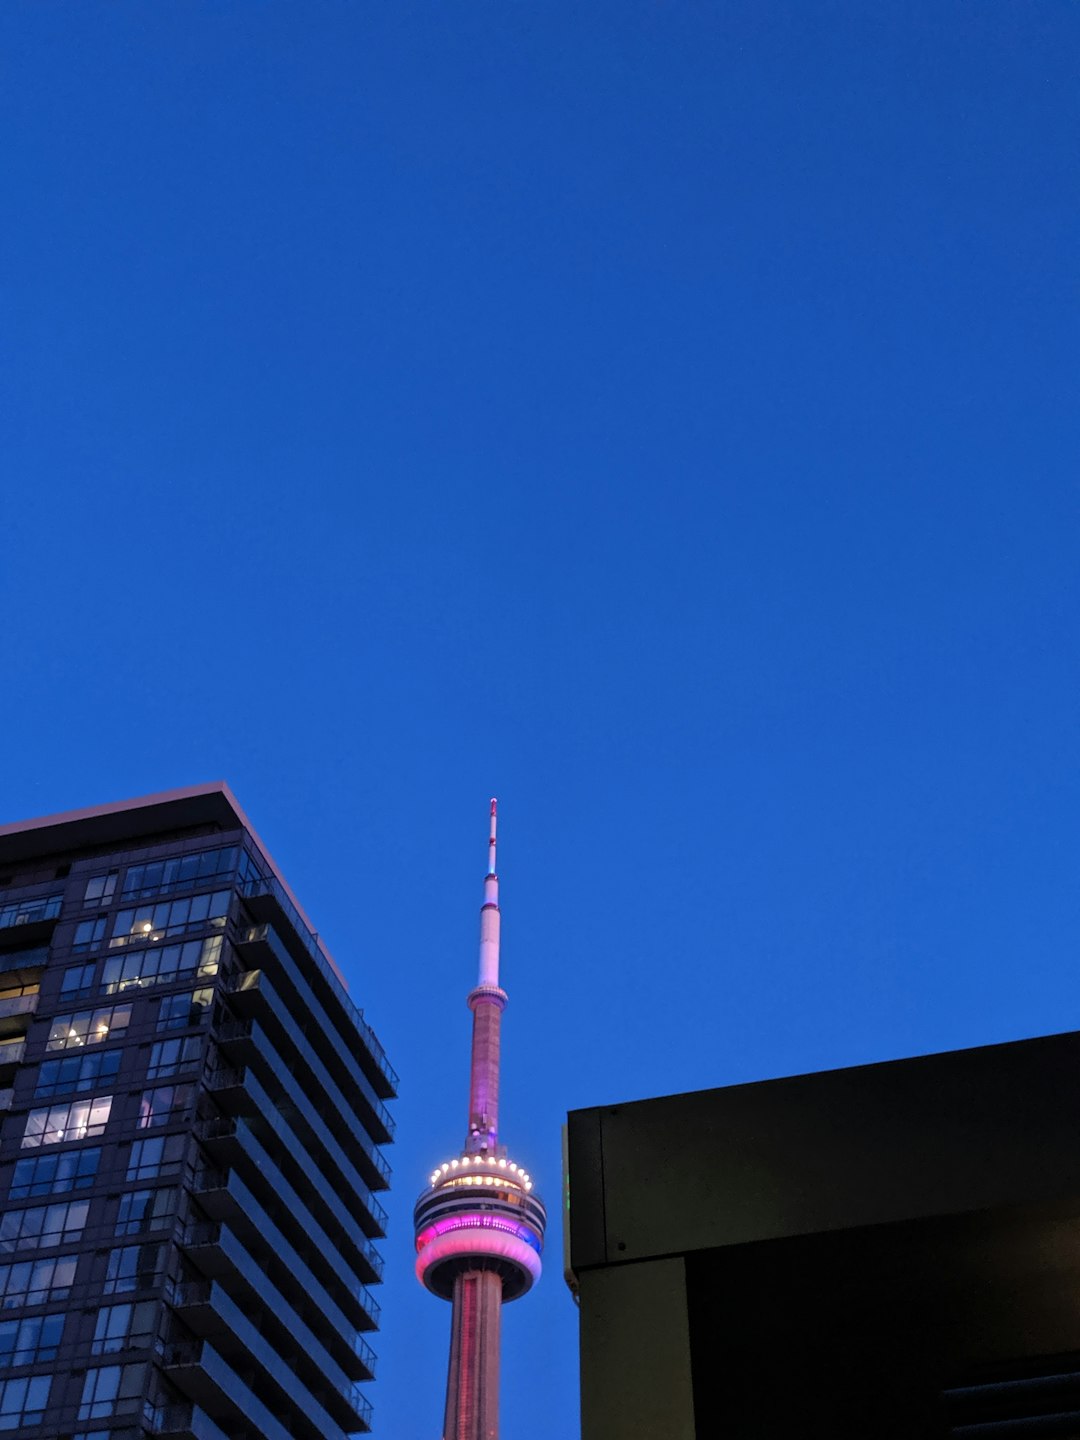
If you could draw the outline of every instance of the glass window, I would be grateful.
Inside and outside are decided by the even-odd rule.
[[[54,1258],[0,1265],[0,1308],[9,1309],[67,1299],[74,1279],[78,1256]]]
[[[212,1003],[214,992],[212,987],[206,987],[199,990],[166,996],[161,1001],[156,1030],[163,1031],[185,1028],[200,1024],[207,1010]],[[220,938],[214,937],[219,943]]]
[[[154,1287],[158,1278],[163,1248],[161,1244],[150,1243],[125,1246],[112,1250],[109,1255],[103,1293],[108,1294],[124,1293]]]
[[[42,1423],[49,1395],[52,1376],[41,1376],[0,1381],[0,1430],[13,1430],[21,1427]]]
[[[90,1353],[96,1355],[113,1354],[128,1348],[146,1345],[153,1339],[157,1307],[154,1301],[135,1303],[126,1303],[105,1307],[99,1311]]]
[[[87,1370],[78,1415],[79,1420],[109,1418],[115,1414],[130,1412],[140,1407],[145,1373],[145,1365],[118,1366],[114,1365]]]
[[[127,946],[132,943],[156,943],[191,926],[211,924],[219,928],[225,925],[232,891],[226,890],[176,900],[145,904],[118,912],[113,929],[113,937],[109,942],[111,947]]]
[[[84,898],[84,904],[88,906],[94,903],[105,904],[114,894],[117,882],[118,870],[112,870],[105,874],[90,877],[87,882]]]
[[[7,1368],[55,1359],[58,1350],[65,1320],[64,1313],[21,1319],[0,1321],[0,1367]]]
[[[197,1035],[155,1042],[152,1047],[146,1079],[161,1079],[197,1062],[201,1059],[203,1043],[202,1037]]]
[[[221,935],[204,939],[171,944],[147,950],[132,950],[121,956],[111,956],[106,959],[101,983],[106,994],[181,980],[215,975],[218,970],[221,947]]]
[[[45,1050],[70,1049],[121,1037],[125,1034],[130,1023],[132,1010],[129,1003],[57,1016],[52,1023]]]
[[[20,1210],[6,1210],[0,1218],[0,1253],[59,1245],[80,1239],[87,1220],[89,1201],[84,1200],[28,1208]]]
[[[122,1053],[118,1050],[103,1052],[79,1055],[59,1060],[47,1061],[41,1065],[34,1094],[34,1099],[42,1099],[73,1091],[77,1093],[110,1084],[116,1079]]]
[[[128,1180],[144,1180],[178,1173],[185,1155],[187,1140],[187,1134],[177,1134],[168,1136],[143,1139],[133,1142],[126,1176]]]
[[[91,962],[87,964],[70,967],[63,972],[60,990],[60,999],[62,1003],[69,1003],[93,993],[96,969],[96,962]]]
[[[56,917],[60,913],[63,897],[62,892],[51,896],[15,901],[0,907],[0,929]]]
[[[86,949],[98,943],[104,938],[106,922],[104,915],[78,922],[75,929],[72,947],[73,952]]]
[[[94,1184],[101,1155],[101,1147],[89,1147],[81,1150],[21,1159],[15,1164],[8,1199],[12,1200],[47,1194],[58,1194],[88,1188]]]
[[[160,861],[130,867],[125,878],[123,893],[125,897],[147,894],[165,894],[180,888],[193,887],[210,882],[217,876],[230,872],[235,868],[237,859],[237,846],[197,852]]]
[[[159,1189],[145,1189],[126,1193],[121,1195],[115,1232],[118,1236],[143,1233],[154,1229],[172,1220],[176,1210],[177,1192],[172,1186]]]
[[[21,1148],[33,1148],[47,1144],[75,1141],[103,1135],[111,1110],[112,1095],[31,1110],[27,1117]]]
[[[180,1120],[185,1116],[193,1101],[194,1086],[190,1084],[162,1086],[144,1091],[141,1098],[138,1128],[146,1128],[173,1123]]]

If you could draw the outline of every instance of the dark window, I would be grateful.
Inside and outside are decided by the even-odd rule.
[[[0,1382],[0,1430],[13,1430],[25,1426],[41,1424],[47,1404],[52,1377],[47,1375],[37,1377],[13,1379]]]
[[[67,1003],[84,998],[93,992],[96,968],[95,962],[68,968],[63,973],[60,990],[60,1000]]]
[[[108,1294],[124,1293],[153,1287],[157,1281],[162,1255],[162,1246],[156,1242],[122,1247],[112,1250],[109,1255],[103,1293]]]
[[[55,1155],[45,1155],[21,1159],[15,1164],[8,1199],[13,1200],[41,1195],[56,1194],[88,1188],[94,1184],[101,1155],[101,1147],[91,1147],[86,1149],[69,1151]]]
[[[201,1058],[203,1041],[202,1036],[196,1035],[155,1042],[152,1047],[146,1079],[162,1079],[198,1062]]]
[[[63,1313],[19,1320],[15,1319],[0,1322],[0,1367],[7,1368],[51,1360],[56,1357],[65,1320]]]
[[[121,1195],[115,1232],[118,1236],[139,1234],[150,1231],[171,1220],[176,1211],[177,1191],[172,1186],[155,1190],[145,1189],[126,1193]]]
[[[47,1247],[78,1241],[82,1236],[89,1210],[89,1200],[82,1200],[16,1210],[7,1209],[0,1218],[0,1254]]]
[[[236,846],[198,852],[161,861],[130,867],[126,875],[122,893],[126,897],[134,897],[145,894],[166,894],[181,888],[198,886],[212,881],[215,877],[231,872],[236,866],[238,852]]]
[[[116,1077],[121,1059],[120,1049],[73,1056],[41,1063],[34,1099],[48,1098],[70,1092],[79,1092],[110,1084]]]
[[[127,1180],[141,1181],[179,1173],[185,1154],[187,1142],[187,1134],[175,1134],[165,1137],[156,1137],[137,1140],[132,1144],[126,1176]]]
[[[73,952],[89,948],[102,940],[105,932],[106,920],[104,916],[100,916],[82,921],[76,925],[72,945]]]

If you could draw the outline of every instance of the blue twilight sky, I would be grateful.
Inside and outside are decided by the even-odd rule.
[[[488,795],[500,795],[506,986],[504,1137],[557,1203],[560,1125],[568,1108],[1036,1034],[1080,1023],[1078,765],[1080,9],[1072,0],[351,0],[7,0],[0,8],[0,593],[3,621],[3,821],[219,777],[231,783],[345,969],[402,1076],[376,1427],[389,1440],[434,1440],[439,1433],[449,1313],[412,1282],[409,1211],[431,1165],[460,1144]],[[505,1316],[504,1421],[513,1440],[576,1436],[576,1315],[561,1282],[558,1222],[541,1290]]]

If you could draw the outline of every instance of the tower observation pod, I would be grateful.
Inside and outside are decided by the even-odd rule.
[[[539,1277],[547,1213],[525,1168],[510,1157],[499,1139],[498,1110],[501,1017],[508,997],[499,984],[500,919],[496,865],[496,800],[490,806],[489,856],[481,915],[479,982],[467,997],[473,1018],[468,1133],[461,1153],[437,1166],[414,1208],[417,1277],[429,1291],[452,1304],[450,1356],[443,1440],[498,1440],[498,1421],[501,1305],[526,1294]]]

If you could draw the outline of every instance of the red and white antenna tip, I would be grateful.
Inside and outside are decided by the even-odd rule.
[[[492,798],[490,804],[489,860],[488,873],[493,875],[495,871],[495,858],[497,811],[497,800]]]

